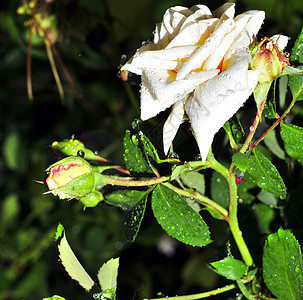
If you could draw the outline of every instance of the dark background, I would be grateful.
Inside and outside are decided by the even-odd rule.
[[[127,0],[71,0],[39,1],[42,12],[56,15],[58,35],[56,46],[80,93],[73,89],[66,78],[58,61],[56,61],[65,94],[65,104],[61,103],[42,38],[33,37],[32,60],[32,79],[34,100],[30,101],[27,96],[26,83],[26,65],[29,28],[23,25],[29,17],[15,13],[21,1],[1,1],[0,22],[0,209],[0,299],[38,299],[57,294],[69,299],[93,299],[75,281],[71,280],[59,262],[54,235],[58,221],[65,226],[67,237],[78,258],[90,275],[95,279],[99,267],[111,257],[121,256],[118,283],[118,299],[141,299],[145,297],[155,297],[158,291],[168,295],[196,293],[222,286],[226,283],[204,264],[220,257],[226,247],[227,238],[225,225],[204,216],[210,227],[215,243],[201,249],[183,245],[165,235],[148,208],[137,240],[132,244],[127,243],[123,231],[124,213],[116,208],[101,206],[83,211],[83,206],[76,201],[61,201],[51,195],[42,195],[47,189],[33,180],[44,180],[44,170],[57,159],[48,147],[52,142],[75,136],[101,155],[122,165],[122,140],[125,132],[133,119],[139,117],[139,97],[138,78],[132,78],[133,85],[123,83],[117,74],[122,54],[130,57],[142,42],[152,38],[155,22],[160,22],[166,8],[176,5],[190,6],[199,3],[195,1]],[[236,2],[237,14],[249,9],[266,10],[266,19],[260,34],[270,36],[279,32],[290,36],[289,51],[303,24],[303,2],[296,0],[241,0]],[[203,1],[212,10],[223,4],[223,1]],[[163,252],[162,243],[171,247],[171,252]],[[228,299],[226,294],[216,299]]]

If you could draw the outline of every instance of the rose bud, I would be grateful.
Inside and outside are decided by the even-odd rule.
[[[277,35],[271,38],[265,37],[252,51],[253,55],[252,64],[252,69],[260,69],[259,83],[270,82],[280,76],[283,70],[286,66],[290,64],[288,59],[285,55],[281,49],[285,47],[288,39],[286,36],[279,36]]]
[[[80,200],[85,207],[93,207],[97,205],[98,203],[104,199],[103,194],[95,189],[94,190],[85,196],[81,198],[80,199]]]
[[[87,161],[80,157],[67,157],[57,162],[49,167],[46,171],[49,172],[46,183],[50,191],[54,196],[57,196],[61,199],[70,199],[75,198],[79,200],[87,196],[96,191],[95,188],[95,175],[93,170],[91,166]],[[86,207],[87,206],[92,206],[87,203]],[[100,201],[102,200],[100,196]]]
[[[72,137],[71,139],[62,141],[60,142],[56,141],[52,143],[52,148],[56,150],[65,155],[72,156],[81,156],[85,157],[85,159],[93,160],[97,157],[96,156],[90,149],[85,148],[85,146],[81,141],[77,140]]]

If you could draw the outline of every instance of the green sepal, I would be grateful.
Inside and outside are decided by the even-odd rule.
[[[94,190],[84,196],[79,199],[85,207],[94,207],[100,202],[104,199],[103,194],[95,189]]]
[[[78,200],[91,192],[94,188],[94,174],[92,173],[86,173],[84,174],[79,176],[63,186],[55,189],[52,189],[52,192],[61,193],[65,194],[70,196],[70,198],[74,198],[78,199]]]
[[[257,107],[258,112],[260,112],[260,106],[262,102],[267,96],[268,92],[269,92],[272,81],[267,81],[260,83],[258,82],[256,87],[255,88],[254,93],[254,97]]]

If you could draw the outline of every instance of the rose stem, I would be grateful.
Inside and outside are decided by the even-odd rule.
[[[249,147],[249,149],[255,147],[264,139],[266,135],[278,125],[280,124],[283,119],[290,111],[295,104],[297,100],[297,99],[302,92],[303,91],[303,87],[302,87],[297,94],[295,98],[294,97],[290,104],[285,111],[282,116],[277,119],[266,131],[260,138]]]
[[[230,205],[229,206],[229,225],[233,236],[235,240],[242,257],[247,266],[253,266],[253,260],[245,242],[243,238],[242,233],[239,227],[237,215],[237,207],[238,203],[237,196],[237,187],[234,175],[230,174],[228,170],[216,160],[212,154],[210,154],[207,159],[211,164],[210,168],[218,172],[223,176],[224,176],[227,181],[229,188]]]
[[[198,294],[189,295],[181,296],[168,297],[152,299],[143,299],[146,300],[190,300],[188,299],[192,300],[205,298],[223,293],[231,290],[235,288],[236,287],[235,284],[231,284],[224,287],[216,289],[211,291],[205,292]]]

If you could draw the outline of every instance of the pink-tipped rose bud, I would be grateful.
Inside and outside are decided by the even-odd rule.
[[[95,182],[93,170],[91,166],[87,161],[80,157],[68,157],[59,161],[52,165],[46,170],[49,174],[46,180],[46,183],[51,193],[55,196],[59,196],[60,199],[70,199],[75,198],[79,200],[90,193],[95,190],[94,185]]]
[[[281,73],[286,66],[290,64],[288,59],[283,52],[278,46],[278,42],[271,38],[265,37],[252,51],[253,58],[252,61],[252,69],[259,69],[260,71],[259,82],[261,83],[265,82],[272,81],[281,75]],[[282,38],[285,39],[284,35]]]

